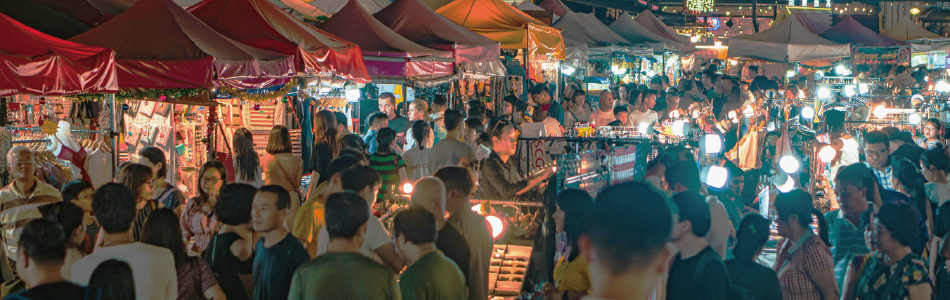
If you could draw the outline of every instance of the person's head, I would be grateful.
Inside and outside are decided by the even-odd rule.
[[[643,92],[643,98],[642,102],[645,109],[651,109],[655,106],[657,97],[657,92],[658,91],[650,89],[652,90],[647,90]]]
[[[686,237],[690,236],[704,238],[711,228],[711,214],[710,207],[702,195],[695,191],[686,191],[678,193],[673,196],[673,200],[679,210],[678,221],[673,230],[673,241],[677,242]]]
[[[692,161],[681,161],[666,166],[666,170],[664,176],[667,183],[667,190],[674,192],[690,191],[699,192],[701,188],[701,184],[698,167]]]
[[[473,105],[467,110],[467,114],[469,118],[478,119],[482,119],[484,118],[486,114],[486,110],[483,106],[479,105]]]
[[[383,128],[378,131],[376,138],[378,144],[377,153],[393,153],[393,146],[395,146],[396,134],[395,130],[388,128]]]
[[[259,167],[259,157],[254,148],[253,135],[249,129],[242,127],[234,131],[232,140],[233,146],[233,153],[237,166],[236,166],[240,171],[243,178],[240,179],[247,181],[257,181],[257,170]],[[158,173],[164,174],[163,170]]]
[[[7,168],[11,179],[16,180],[25,180],[35,176],[35,162],[34,153],[28,148],[24,146],[13,146],[8,152],[6,157],[7,161]]]
[[[728,173],[730,177],[728,183],[726,191],[730,194],[734,196],[740,196],[743,190],[745,181],[745,175],[744,171],[740,168],[736,167],[728,167]]]
[[[473,142],[477,138],[480,133],[484,131],[484,127],[483,123],[481,119],[475,118],[468,118],[464,120],[464,129],[462,139],[467,142]]]
[[[492,143],[492,150],[501,155],[506,155],[510,156],[515,154],[517,148],[518,132],[508,120],[496,119],[489,123],[489,130],[485,132],[491,137]]]
[[[385,113],[381,112],[374,112],[367,117],[366,122],[366,126],[368,130],[372,130],[377,131],[388,126],[389,117]]]
[[[417,98],[411,102],[408,106],[408,114],[407,116],[410,121],[415,121],[419,120],[428,121],[429,117],[429,108],[427,102],[421,98]]]
[[[313,115],[313,126],[312,130],[314,137],[314,143],[327,143],[335,156],[340,151],[337,143],[337,136],[338,134],[336,117],[334,113],[328,110],[321,110]]]
[[[436,217],[429,211],[421,207],[411,207],[397,213],[394,219],[393,226],[393,235],[396,248],[404,261],[410,261],[411,253],[420,254],[420,247],[433,247],[437,237],[437,232]]]
[[[918,241],[918,225],[920,221],[918,214],[911,205],[903,203],[889,203],[881,206],[875,215],[874,234],[874,240],[879,249],[887,253],[893,253],[894,250],[912,245]]]
[[[227,184],[227,169],[222,162],[215,160],[211,160],[204,163],[199,170],[198,176],[199,184],[198,195],[199,193],[199,201],[204,201],[217,196],[223,186]]]
[[[915,143],[911,134],[908,132],[899,131],[889,135],[889,152],[893,154],[903,145],[906,144],[914,145]]]
[[[628,102],[627,100],[628,105],[636,105],[640,103],[642,99],[643,95],[643,91],[637,90],[635,90],[628,93]]]
[[[145,147],[139,151],[139,164],[145,165],[152,169],[153,173],[153,177],[157,180],[162,180],[166,177],[167,169],[166,164],[167,160],[163,150],[156,147]],[[235,133],[235,149],[237,146],[237,130]],[[253,145],[250,146],[253,152]],[[240,128],[245,130],[244,128]]]
[[[435,95],[432,100],[432,109],[436,112],[442,111],[446,110],[446,109],[448,105],[448,101],[446,97],[442,95]]]
[[[420,150],[424,149],[426,145],[430,130],[431,130],[429,125],[426,121],[422,120],[417,120],[412,123],[411,132],[412,136]]]
[[[288,128],[282,125],[275,125],[271,129],[267,146],[266,145],[265,151],[270,154],[274,155],[282,153],[292,153],[292,142],[290,134]]]
[[[613,108],[613,114],[616,120],[618,120],[625,123],[627,119],[629,113],[626,105],[621,105]]]
[[[807,192],[801,189],[797,189],[786,193],[781,193],[776,197],[775,204],[775,210],[777,214],[775,221],[779,235],[787,238],[792,237],[795,232],[803,232],[813,230],[808,226],[813,223],[813,216],[817,217],[819,224],[819,237],[824,241],[826,245],[829,243],[827,228],[824,217],[819,210],[815,209],[812,203],[812,196]]]
[[[339,138],[340,146],[340,154],[342,155],[347,150],[356,151],[362,153],[362,151],[365,147],[365,141],[359,136],[355,134],[347,134]]]
[[[573,249],[578,249],[577,242],[581,234],[586,233],[589,225],[589,218],[594,205],[593,200],[589,193],[578,189],[568,189],[561,192],[558,196],[556,202],[556,210],[552,217],[555,223],[555,227],[558,232],[565,232],[568,237],[568,241],[571,245]],[[567,261],[571,261],[578,256],[579,251],[572,251]]]
[[[338,134],[347,133],[349,132],[348,126],[348,122],[349,120],[346,114],[342,112],[337,111],[333,112],[336,122],[336,127]]]
[[[785,90],[785,93],[786,99],[790,99],[789,100],[798,98],[799,94],[799,90],[797,86],[793,85],[788,85]]]
[[[342,187],[344,190],[356,192],[365,200],[368,207],[372,207],[376,200],[378,192],[382,185],[382,179],[378,172],[374,169],[368,166],[354,166],[343,172],[341,176]]]
[[[916,164],[905,158],[894,158],[891,165],[892,184],[894,189],[909,195],[914,201],[918,208],[922,210],[926,208],[929,200],[924,187],[926,180],[917,168]],[[924,218],[926,221],[926,214]]]
[[[438,218],[440,219],[444,219],[446,202],[445,187],[441,179],[434,177],[423,177],[415,182],[413,190],[410,199],[410,206],[419,207],[427,210]]]
[[[18,248],[15,266],[17,272],[29,288],[40,283],[33,280],[45,274],[58,274],[65,260],[67,239],[61,227],[57,224],[45,219],[37,219],[28,223],[22,230],[17,244]]]
[[[214,209],[218,221],[225,225],[238,226],[251,223],[251,214],[253,202],[258,189],[251,185],[239,183],[233,183],[223,186],[221,189],[219,199],[215,204]]]
[[[599,100],[601,107],[602,111],[605,108],[609,108],[613,107],[613,105],[614,99],[612,94],[609,89],[605,89],[600,92],[599,96]]]
[[[573,104],[579,106],[577,107],[582,107],[582,105],[586,104],[586,94],[584,90],[576,89],[578,90],[574,90],[570,96],[570,99]]]
[[[902,74],[907,71],[907,67],[903,65],[898,65],[896,69],[896,74]]]
[[[928,150],[923,153],[920,158],[921,174],[929,181],[934,181],[937,174],[945,176],[948,169],[950,169],[950,158],[942,148],[938,149]]]
[[[874,189],[876,189],[876,178],[866,165],[860,163],[856,163],[839,169],[838,173],[835,178],[835,193],[838,197],[838,201],[840,208],[846,214],[852,216],[856,216],[862,212],[867,210],[871,202],[873,201]]]
[[[502,103],[501,102],[502,107],[501,111],[503,115],[512,115],[514,112],[519,100],[516,96],[512,95],[507,95],[509,96],[504,97]]]
[[[151,212],[146,220],[143,231],[141,242],[147,244],[169,249],[173,255],[176,269],[180,269],[186,261],[188,255],[179,225],[179,220],[176,214],[170,208],[161,208]]]
[[[38,208],[43,218],[60,226],[65,235],[67,246],[71,247],[75,247],[84,241],[86,231],[86,227],[84,223],[84,211],[78,206],[70,202],[63,201],[44,205]]]
[[[395,95],[389,92],[385,92],[380,94],[378,99],[379,107],[379,111],[387,115],[390,120],[396,117],[395,108],[396,108],[395,101]]]
[[[355,166],[362,165],[361,159],[349,154],[342,154],[331,161],[327,169],[328,183],[323,192],[323,195],[328,195],[332,193],[343,191],[341,174],[348,169]]]
[[[926,138],[930,140],[939,138],[941,132],[943,128],[942,124],[939,120],[934,118],[929,118],[923,125],[923,134]]]
[[[756,76],[760,75],[758,66],[750,66],[748,67],[749,75],[752,76]]]
[[[680,97],[678,90],[674,88],[670,88],[667,92],[666,97],[666,104],[668,108],[668,109],[672,110],[676,109],[679,105]]]
[[[474,177],[469,169],[455,166],[448,166],[440,169],[433,175],[442,181],[445,189],[446,201],[445,208],[447,212],[454,213],[458,212],[462,209],[468,209],[465,205],[469,203],[469,198],[474,191],[475,187]]]
[[[443,121],[446,131],[459,130],[462,123],[465,117],[457,110],[453,109],[446,109],[443,115]]]
[[[152,194],[152,184],[153,174],[152,169],[144,165],[135,163],[131,163],[124,166],[116,177],[115,182],[124,184],[134,191],[139,198],[146,199],[150,198]]]
[[[88,292],[92,299],[107,300],[119,300],[136,299],[135,285],[134,284],[132,270],[128,263],[115,259],[110,259],[101,263],[95,268],[90,277],[87,287]]]
[[[889,138],[886,133],[879,131],[872,131],[865,134],[865,155],[870,166],[874,168],[886,168],[889,164]]]
[[[136,210],[136,203],[137,195],[126,185],[119,183],[106,183],[95,192],[92,203],[92,209],[101,228],[108,234],[120,234],[129,232],[133,222],[137,215]]]
[[[349,240],[358,245],[362,245],[364,236],[366,231],[366,225],[370,215],[369,208],[365,205],[366,201],[358,194],[352,191],[330,194],[326,200],[325,209],[326,229],[331,240],[340,239]]]
[[[65,202],[80,201],[89,203],[88,202],[92,200],[92,196],[95,192],[92,184],[85,180],[81,179],[77,179],[69,182],[64,185],[61,191],[63,200]]]
[[[732,254],[738,259],[747,260],[754,260],[756,256],[760,253],[764,246],[769,241],[770,227],[770,222],[764,217],[759,214],[748,214],[741,220],[736,233],[736,243]]]
[[[286,189],[278,185],[265,185],[256,194],[252,203],[252,216],[253,230],[256,232],[270,232],[283,227],[283,224],[289,212],[290,202],[290,194]]]
[[[728,91],[728,100],[731,101],[741,101],[741,92],[739,87],[734,86],[726,90],[723,91]]]

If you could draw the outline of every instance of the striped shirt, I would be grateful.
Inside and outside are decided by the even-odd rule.
[[[864,254],[869,252],[864,240],[864,228],[860,228],[849,221],[843,211],[839,210],[835,210],[825,214],[824,216],[828,225],[828,229],[829,239],[831,243],[830,250],[833,258],[835,275],[838,286],[841,288],[850,258],[855,255]]]
[[[52,186],[41,181],[37,178],[35,181],[35,187],[32,193],[28,193],[17,190],[13,183],[0,189],[0,223],[3,227],[4,254],[10,261],[15,261],[17,256],[18,240],[21,231],[26,224],[35,219],[43,218],[37,207],[47,204],[62,201],[61,193]]]
[[[888,166],[883,172],[871,166],[866,161],[865,164],[874,174],[877,177],[878,183],[883,189],[894,190],[892,183],[892,173],[891,166]]]
[[[377,196],[377,201],[383,200],[385,195],[389,193],[391,188],[396,187],[400,182],[400,176],[399,169],[406,167],[406,164],[400,155],[394,153],[386,154],[381,154],[377,153],[369,156],[369,165],[378,172],[382,179],[382,183],[383,185]]]

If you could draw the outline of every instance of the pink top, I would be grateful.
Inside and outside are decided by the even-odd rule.
[[[58,158],[69,161],[76,167],[80,169],[82,178],[87,181],[91,182],[90,176],[87,173],[85,169],[85,164],[87,156],[85,149],[80,146],[80,151],[75,151],[67,146],[58,138],[60,137],[53,135],[60,143],[61,149],[57,157]]]
[[[212,211],[209,215],[202,211],[202,207],[197,204],[197,198],[192,198],[187,203],[182,215],[180,222],[181,229],[184,237],[195,237],[195,246],[202,251],[206,250],[211,238],[217,230],[215,225],[217,221],[216,216]]]

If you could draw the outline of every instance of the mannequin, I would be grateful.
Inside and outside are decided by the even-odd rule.
[[[81,145],[78,140],[70,131],[70,124],[65,121],[59,121],[57,131],[50,139],[51,143],[48,149],[58,158],[68,161],[80,169],[81,177],[89,182],[90,178],[85,169],[85,163],[87,156],[87,152]]]

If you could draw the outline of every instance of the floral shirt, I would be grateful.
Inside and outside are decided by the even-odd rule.
[[[900,261],[890,266],[885,265],[885,255],[879,252],[868,259],[858,282],[857,298],[871,300],[898,299],[905,299],[909,297],[908,287],[920,284],[930,284],[931,280],[929,277],[926,265],[920,257],[912,253],[907,255],[910,262],[903,267],[900,283],[889,295],[883,295],[886,288],[886,283],[888,279],[900,263]]]

